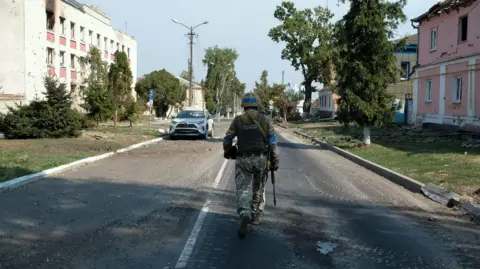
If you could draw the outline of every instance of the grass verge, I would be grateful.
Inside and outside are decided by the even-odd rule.
[[[116,129],[109,127],[102,127],[85,130],[80,137],[76,138],[49,139],[27,140],[12,140],[0,139],[0,182],[2,182],[25,175],[41,171],[92,156],[98,155],[120,149],[138,143],[163,136],[158,131],[158,126],[145,126],[123,127]]]
[[[362,132],[359,128],[351,127],[346,128],[335,122],[313,123],[297,123],[288,123],[289,127],[326,141],[331,144],[371,161],[424,183],[433,183],[444,187],[462,195],[473,197],[476,202],[480,202],[478,191],[480,187],[480,148],[476,148],[480,143],[470,135],[464,134],[454,134],[431,130],[416,131],[406,127],[395,127],[387,129],[372,129],[371,138],[372,145],[366,147],[362,145]],[[472,145],[466,149],[465,145]]]

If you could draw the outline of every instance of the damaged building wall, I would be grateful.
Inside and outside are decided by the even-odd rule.
[[[419,44],[420,48],[419,59],[419,64],[423,65],[456,59],[456,58],[469,56],[480,53],[480,27],[475,27],[480,24],[480,5],[474,4],[468,7],[450,10],[449,13],[444,13],[422,21],[420,25],[420,39]],[[468,16],[467,41],[459,41],[459,19],[464,16]],[[431,51],[430,48],[430,30],[437,29],[436,49]]]
[[[25,52],[25,37],[24,33],[25,29],[25,21],[24,0],[10,1],[12,0],[0,0],[0,33],[2,33],[2,40],[0,43],[0,50],[2,53],[2,57],[0,57],[0,110],[6,101],[21,100],[25,94]]]

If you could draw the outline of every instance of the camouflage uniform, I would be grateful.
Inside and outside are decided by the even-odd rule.
[[[278,170],[279,154],[276,142],[276,138],[273,125],[268,117],[258,111],[259,98],[251,94],[246,94],[242,103],[245,109],[245,113],[235,117],[225,136],[223,145],[225,153],[231,148],[233,138],[238,137],[238,153],[236,158],[235,169],[236,192],[237,202],[237,212],[242,219],[239,234],[242,238],[247,232],[247,227],[246,223],[252,221],[253,216],[253,223],[259,223],[259,219],[263,212],[265,204],[265,185],[268,175],[267,164],[268,166],[268,150],[267,146],[269,146],[273,162],[272,166]],[[261,130],[258,129],[257,123],[261,126]],[[265,139],[262,134],[267,134]],[[264,142],[267,140],[268,145]]]

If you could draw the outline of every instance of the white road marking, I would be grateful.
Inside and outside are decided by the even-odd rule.
[[[209,206],[211,202],[208,198],[201,210],[200,214],[199,214],[189,237],[177,262],[175,268],[185,268],[187,264],[191,254],[195,246],[197,238],[201,230],[204,221],[206,217],[209,210]],[[227,162],[225,159],[216,177],[212,187],[217,188],[223,175]]]

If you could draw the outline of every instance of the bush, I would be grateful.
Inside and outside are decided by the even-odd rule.
[[[134,99],[130,95],[126,103],[125,107],[120,116],[121,121],[128,121],[130,122],[130,126],[132,126],[134,122],[136,122],[141,119],[141,117],[145,111],[147,109],[146,104],[141,98],[138,98],[136,102]]]
[[[6,138],[11,139],[48,138],[75,137],[80,135],[80,130],[82,127],[82,121],[83,115],[72,109],[72,100],[70,95],[67,91],[64,83],[59,84],[56,80],[48,77],[45,80],[46,93],[46,100],[35,100],[27,105],[16,105],[16,107],[9,107],[8,112],[2,122],[2,130]]]
[[[290,115],[289,116],[287,119],[290,121],[297,121],[302,120],[302,117],[300,112],[295,112]]]
[[[95,121],[91,119],[82,113],[76,110],[73,110],[73,112],[78,119],[79,121],[79,123],[82,129],[88,129],[96,127],[96,125]]]

